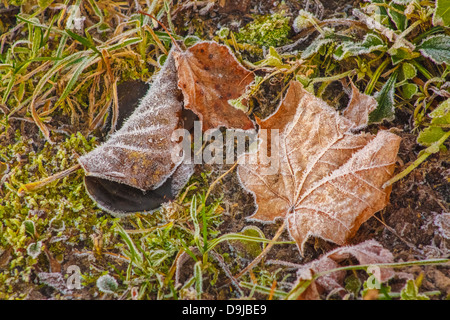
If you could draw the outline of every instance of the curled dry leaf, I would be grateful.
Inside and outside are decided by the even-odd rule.
[[[353,246],[347,246],[338,248],[324,255],[318,259],[304,265],[300,266],[297,272],[297,282],[304,280],[311,280],[313,274],[322,273],[340,267],[341,262],[352,257],[356,259],[362,265],[374,265],[384,263],[394,263],[393,254],[375,240],[369,240]],[[320,294],[325,291],[329,292],[337,289],[341,289],[346,273],[345,271],[329,272],[316,279],[298,298],[302,300],[315,300],[320,298]],[[379,268],[375,275],[380,283],[385,282],[393,277],[395,273],[392,268]]]
[[[182,127],[182,121],[180,116],[182,111],[182,102],[177,85],[177,76],[173,58],[171,54],[155,79],[150,89],[142,101],[140,105],[119,130],[112,134],[106,142],[87,154],[78,159],[88,176],[93,176],[125,184],[145,191],[155,189],[164,183],[168,177],[172,175],[179,163],[174,163],[171,158],[171,152],[178,142],[171,140],[172,133],[177,129]]]
[[[102,208],[114,214],[123,214],[156,209],[163,203],[174,198],[187,181],[193,172],[193,165],[173,161],[171,154],[179,142],[171,140],[172,133],[185,124],[186,112],[182,108],[181,94],[177,86],[177,75],[173,57],[170,53],[167,61],[154,80],[152,85],[129,118],[124,122],[120,129],[111,135],[107,141],[89,153],[78,159],[86,173],[85,184],[88,193],[98,204]],[[130,104],[134,104],[133,99],[124,99],[126,105],[119,108],[129,114]]]
[[[242,66],[240,64],[227,46],[219,44],[215,42],[199,42],[185,51],[173,51],[177,67],[178,75],[178,86],[182,90],[184,98],[185,108],[191,109],[199,118],[202,122],[202,127],[203,131],[222,126],[229,128],[237,128],[245,130],[254,128],[254,124],[243,111],[232,106],[227,101],[239,98],[245,91],[246,87],[254,80],[253,74]]]
[[[340,115],[322,100],[307,92],[299,82],[292,81],[286,96],[274,114],[265,120],[256,119],[260,127],[259,137],[260,143],[256,152],[243,155],[239,160],[238,175],[243,186],[254,195],[257,207],[256,212],[249,218],[264,221],[272,221],[276,219],[285,219],[290,233],[303,255],[305,241],[312,235],[342,245],[354,235],[361,225],[376,212],[384,208],[389,200],[390,188],[382,189],[382,185],[392,176],[401,138],[387,131],[380,131],[376,136],[367,133],[353,134],[350,129],[363,124],[358,120],[350,120]],[[351,105],[352,111],[348,114],[355,114],[355,108],[367,109],[367,104]],[[272,135],[277,129],[279,133],[278,138]],[[359,93],[354,92],[352,96],[357,97]],[[270,143],[273,138],[275,143]]]

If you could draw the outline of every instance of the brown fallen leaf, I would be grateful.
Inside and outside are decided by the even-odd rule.
[[[352,95],[349,103],[347,107],[343,112],[342,115],[349,120],[353,122],[354,125],[352,129],[357,130],[364,128],[367,124],[369,115],[372,111],[376,109],[377,105],[377,101],[371,96],[361,93],[355,86],[351,81]]]
[[[338,248],[322,256],[318,259],[304,265],[300,266],[297,272],[297,280],[293,287],[295,287],[300,281],[311,280],[313,275],[325,272],[342,266],[341,263],[345,260],[354,257],[362,265],[375,265],[383,263],[394,263],[393,254],[375,240],[369,240],[353,246],[347,246]],[[343,289],[343,284],[346,273],[345,271],[337,271],[324,274],[311,283],[309,287],[300,295],[298,299],[303,300],[316,300],[320,298],[320,294],[324,292],[329,292],[335,290]],[[378,268],[376,274],[377,280],[381,283],[385,282],[395,276],[395,271],[391,268]]]
[[[60,272],[40,272],[37,274],[39,281],[40,284],[44,284],[53,288],[57,290],[63,294],[64,295],[69,295],[73,294],[73,289],[70,288],[67,284],[68,282]]]
[[[243,111],[236,108],[229,104],[229,100],[236,99],[240,97],[244,92],[246,88],[254,79],[253,74],[242,66],[240,64],[227,46],[219,44],[215,42],[199,42],[185,51],[177,50],[173,52],[177,67],[178,75],[178,85],[183,93],[184,98],[185,108],[190,109],[196,114],[202,122],[202,131],[223,126],[230,128],[237,128],[245,130],[254,128],[254,124]]]
[[[323,101],[305,90],[299,82],[292,81],[286,96],[274,114],[265,120],[256,119],[260,127],[259,137],[261,141],[256,152],[243,155],[239,160],[238,175],[245,189],[253,193],[257,207],[256,212],[249,218],[264,221],[273,221],[277,219],[285,219],[290,234],[303,254],[305,242],[311,235],[342,245],[357,232],[360,226],[376,212],[384,208],[389,200],[390,188],[382,189],[382,184],[392,176],[400,141],[399,137],[387,131],[381,131],[375,136],[367,133],[353,134],[350,130],[356,126],[355,122],[340,115]],[[279,130],[278,143],[271,145],[271,135],[274,129]],[[271,156],[265,157],[269,150]]]
[[[99,178],[124,184],[144,191],[156,189],[163,184],[174,172],[182,161],[175,163],[170,155],[179,142],[171,139],[172,133],[177,129],[182,127],[183,123],[181,116],[182,110],[182,104],[181,93],[177,86],[177,74],[174,59],[170,53],[166,62],[156,77],[150,89],[142,100],[140,105],[127,120],[120,129],[112,134],[107,141],[92,151],[79,158],[79,162],[85,171],[87,176]]]

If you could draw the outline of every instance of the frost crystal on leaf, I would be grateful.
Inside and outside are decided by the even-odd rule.
[[[443,213],[439,215],[439,214],[435,216],[434,223],[438,228],[441,235],[445,238],[450,240],[450,213],[447,213],[443,212]]]
[[[79,158],[80,163],[86,172],[87,176],[92,176],[124,184],[144,191],[157,189],[172,175],[180,163],[174,163],[171,158],[172,151],[179,142],[170,140],[174,130],[183,126],[180,117],[182,109],[182,103],[177,85],[177,74],[173,57],[170,53],[166,62],[155,79],[150,89],[141,102],[139,106],[119,130],[112,134],[106,142],[91,152]]]
[[[61,273],[55,272],[51,273],[45,272],[40,272],[37,274],[40,282],[53,288],[59,291],[64,294],[71,294],[74,292],[68,288],[67,284],[67,280],[63,277]]]
[[[42,242],[40,241],[39,241],[35,243],[31,243],[27,248],[27,251],[28,255],[35,259],[40,255],[42,246]]]
[[[368,33],[364,38],[362,42],[358,42],[346,41],[337,47],[334,54],[334,57],[339,60],[342,60],[348,57],[361,55],[366,54],[379,50],[385,50],[388,48],[384,42],[378,35]]]
[[[100,277],[97,280],[96,284],[100,291],[106,293],[114,293],[117,289],[118,288],[118,284],[116,280],[112,276],[108,275],[104,275]]]
[[[256,211],[250,218],[265,221],[272,221],[278,218],[285,219],[290,233],[302,253],[304,244],[310,236],[317,236],[341,245],[354,235],[360,226],[376,212],[384,208],[388,202],[390,189],[381,187],[392,175],[400,142],[400,137],[386,131],[381,131],[375,136],[364,133],[356,135],[351,133],[352,127],[364,125],[364,119],[357,120],[340,115],[323,101],[306,91],[298,81],[292,81],[286,96],[274,114],[265,120],[257,120],[261,130],[279,130],[279,150],[270,150],[272,154],[278,152],[279,169],[274,171],[273,163],[259,161],[267,151],[269,133],[259,137],[262,141],[256,153],[243,155],[238,168],[238,176],[245,189],[253,193],[257,207]],[[357,106],[367,113],[367,107],[363,101]],[[354,106],[348,108],[348,117],[352,113]]]
[[[398,30],[403,31],[405,30],[408,23],[406,15],[401,11],[405,11],[405,7],[404,6],[400,4],[393,3],[391,4],[392,8],[388,8],[387,12],[392,21],[395,25]],[[407,5],[410,1],[408,0],[405,4]]]
[[[430,59],[437,64],[450,64],[450,36],[445,35],[441,34],[439,35],[429,37],[422,42],[418,47],[419,51],[426,57]]]
[[[254,128],[254,124],[243,111],[232,106],[228,101],[238,99],[244,93],[247,86],[254,81],[254,75],[240,64],[227,46],[219,44],[215,42],[200,42],[183,52],[177,51],[173,52],[177,67],[178,75],[178,85],[184,95],[185,108],[190,109],[197,114],[202,122],[202,131],[222,126],[229,128],[243,129],[244,130]]]

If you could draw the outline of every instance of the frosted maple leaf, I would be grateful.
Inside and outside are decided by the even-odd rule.
[[[274,114],[265,120],[256,119],[260,129],[259,137],[261,141],[256,152],[243,155],[239,160],[238,175],[244,188],[254,195],[257,208],[254,214],[248,218],[263,221],[273,221],[277,219],[284,219],[291,236],[296,242],[302,254],[308,237],[315,236],[342,245],[355,234],[363,222],[388,204],[391,188],[382,189],[382,185],[392,176],[401,138],[387,131],[381,130],[376,136],[368,133],[353,134],[351,130],[366,125],[368,113],[377,105],[373,98],[358,92],[354,87],[351,102],[342,116],[322,100],[307,92],[299,82],[292,81],[285,97]],[[264,161],[264,155],[275,152],[271,143],[271,130],[279,130],[278,145],[274,144],[278,152],[279,169],[274,173],[273,163]]]

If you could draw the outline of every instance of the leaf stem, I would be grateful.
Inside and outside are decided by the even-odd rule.
[[[424,22],[421,20],[417,20],[412,24],[405,30],[399,35],[399,37],[400,39],[404,39],[406,36],[408,34],[416,27],[422,23]]]
[[[329,82],[339,80],[346,77],[350,75],[355,71],[353,70],[348,70],[350,71],[343,72],[343,73],[328,77],[318,77],[311,80],[311,84],[313,84],[319,82]]]

